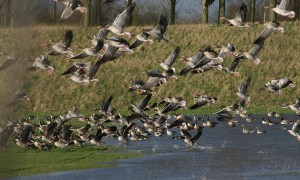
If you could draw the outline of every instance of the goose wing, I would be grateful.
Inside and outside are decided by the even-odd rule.
[[[133,4],[129,6],[121,13],[117,16],[113,23],[113,25],[121,29],[123,29],[125,26],[128,20],[132,14],[133,10],[135,9],[136,3],[133,3]]]
[[[69,58],[72,59],[79,59],[84,58],[89,56],[84,52],[82,52],[78,54],[71,57]]]
[[[0,66],[0,71],[6,69],[7,68],[15,62],[16,61],[9,58]]]
[[[138,108],[143,109],[141,110],[145,109],[145,108],[147,105],[152,96],[152,94],[147,94],[138,105]]]
[[[208,102],[209,101],[205,101],[201,100],[195,103],[195,104],[190,107],[190,109],[195,109],[203,106],[207,104]]]
[[[72,41],[73,37],[73,31],[71,30],[67,30],[65,34],[64,38],[60,43],[59,42],[60,46],[67,48],[69,47]]]
[[[192,137],[191,136],[191,141],[195,142],[196,141],[200,138],[202,134],[202,130],[200,129],[198,129],[196,134]]]
[[[97,34],[96,33],[95,38],[102,40],[106,39],[106,37],[109,33],[110,31],[105,28],[101,28]]]
[[[250,76],[239,86],[238,91],[242,94],[246,96],[247,95],[247,91],[249,86],[251,82],[251,76]]]
[[[167,29],[168,24],[168,20],[167,20],[166,16],[162,15],[160,15],[159,22],[154,29],[149,32],[151,34],[157,38],[159,39],[164,37],[163,36],[163,35]]]
[[[20,135],[20,141],[23,142],[28,142],[30,133],[33,131],[34,127],[30,125],[26,125],[23,129]]]
[[[188,139],[192,138],[191,134],[187,131],[185,130],[181,130],[182,133],[186,139]]]
[[[135,124],[136,123],[132,123],[127,127],[126,126],[126,130],[125,128],[122,135],[124,137],[127,137],[127,135],[129,131]]]
[[[284,79],[280,79],[277,85],[280,89],[283,88],[287,87],[290,83],[293,83],[289,78],[285,77]]]
[[[129,47],[129,49],[133,49],[141,45],[144,41],[142,41],[137,38]],[[148,39],[149,35],[148,33],[144,32],[141,33],[143,34],[137,35],[143,37],[145,40]]]
[[[78,67],[74,65],[69,68],[63,73],[61,74],[64,75],[65,75],[73,73],[77,71],[78,69]]]
[[[107,112],[113,98],[112,94],[105,102],[102,107],[102,110],[105,112]]]
[[[117,51],[120,48],[113,46],[110,45],[105,51],[104,55],[100,58],[98,60],[90,69],[88,75],[89,78],[93,78],[97,72],[101,64],[103,64],[110,60]]]
[[[133,49],[139,46],[144,42],[139,40],[137,38],[129,47],[129,49]]]
[[[66,6],[60,18],[60,20],[64,20],[69,18],[73,13],[72,6],[71,2],[70,4]]]
[[[254,56],[257,56],[260,51],[262,48],[264,44],[264,41],[260,41],[260,42],[254,44],[253,48],[249,51],[250,54]]]
[[[244,22],[246,21],[247,13],[247,5],[244,3],[242,3],[238,12],[237,13],[235,18],[237,21]]]
[[[234,72],[237,67],[239,63],[241,58],[239,57],[235,57],[233,61],[228,68],[228,69],[230,72]]]
[[[73,12],[77,7],[81,6],[82,7],[83,7],[83,3],[79,0],[72,0],[72,3],[71,8]]]
[[[160,15],[160,19],[158,24],[155,29],[161,32],[162,36],[164,34],[167,29],[168,24],[168,20],[167,20],[166,16],[162,15]]]
[[[156,86],[158,83],[160,78],[154,77],[149,77],[148,81],[143,85],[143,88],[146,89],[151,89],[151,88]]]
[[[164,77],[160,71],[156,69],[157,70],[151,70],[146,72],[148,73],[146,73],[149,77],[153,77],[164,78]]]
[[[98,40],[97,44],[89,49],[92,50],[94,52],[98,52],[103,48],[104,44],[102,40]]]
[[[256,44],[260,42],[262,42],[266,39],[272,34],[273,30],[274,29],[266,28],[260,33],[260,34],[254,42]]]
[[[280,4],[279,3],[278,8],[286,10],[288,7],[290,3],[290,0],[282,0]]]
[[[170,56],[165,60],[164,64],[165,64],[170,67],[172,66],[176,59],[180,51],[180,48],[177,46]]]

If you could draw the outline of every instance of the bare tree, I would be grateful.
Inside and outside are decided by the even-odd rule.
[[[298,20],[299,22],[300,18],[300,1],[298,0],[294,0],[294,4],[295,16],[295,20]]]
[[[128,26],[132,26],[132,16],[130,16],[127,23]],[[132,5],[132,0],[127,0],[127,7]]]
[[[12,11],[11,12],[12,5],[12,0],[5,0],[5,5],[4,3],[5,7],[5,12],[4,21],[4,25],[5,27],[9,27],[11,24],[12,13],[11,15]]]
[[[203,24],[207,24],[208,22],[208,10],[209,6],[213,4],[215,0],[202,0],[202,22]]]
[[[53,12],[53,21],[55,25],[57,21],[57,11],[58,7],[57,6],[57,2],[56,1],[52,1],[51,4],[52,4]]]
[[[169,23],[174,24],[175,24],[176,10],[176,6],[179,2],[181,0],[170,0],[170,6],[171,4],[170,8],[171,8],[170,14],[170,18],[171,22]]]
[[[250,3],[250,18],[251,22],[253,22],[254,24],[255,20],[255,12],[256,0],[251,0]]]
[[[102,0],[95,0],[95,9],[96,23],[97,24],[99,25],[102,24]]]
[[[87,10],[86,11],[84,15],[84,20],[83,24],[85,27],[90,26],[91,22],[91,12],[92,0],[85,0],[85,6]]]
[[[218,23],[224,23],[225,21],[220,19],[222,18],[220,17],[225,17],[225,4],[226,6],[225,0],[219,0],[219,11],[218,16],[219,14],[218,19]]]

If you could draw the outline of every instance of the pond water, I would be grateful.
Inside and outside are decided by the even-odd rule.
[[[287,131],[284,127],[290,129],[292,125],[278,125],[272,126],[266,125],[262,125],[260,119],[251,123],[247,123],[241,120],[246,127],[254,129],[257,125],[263,130],[268,132],[264,134],[258,134],[254,132],[250,134],[243,134],[242,129],[239,125],[234,128],[227,127],[226,123],[220,123],[214,128],[204,128],[202,136],[197,142],[200,145],[189,149],[182,140],[171,139],[171,136],[152,137],[145,141],[141,141],[131,142],[126,146],[125,151],[145,153],[152,155],[137,158],[121,160],[109,163],[113,166],[109,168],[101,168],[84,170],[69,171],[23,177],[17,177],[12,179],[30,180],[39,179],[125,179],[273,179],[300,179],[300,143],[292,136]],[[111,139],[107,139],[107,144],[117,144]],[[297,119],[297,116],[291,115],[285,118]]]

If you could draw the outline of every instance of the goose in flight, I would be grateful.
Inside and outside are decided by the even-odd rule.
[[[130,123],[127,127],[127,125],[122,126],[121,129],[117,130],[118,141],[124,144],[127,144],[128,142],[128,133],[131,128],[136,124],[134,123]]]
[[[241,57],[235,57],[233,61],[229,66],[230,67],[224,67],[223,70],[231,74],[234,74],[235,76],[239,76],[239,72],[236,71],[236,69],[240,61]]]
[[[133,3],[133,4],[129,6],[121,13],[115,18],[114,22],[106,27],[106,29],[110,31],[115,34],[123,36],[131,37],[131,34],[128,32],[124,31],[125,26],[128,20],[131,16],[133,12],[134,8],[135,10],[136,3]]]
[[[109,114],[109,108],[111,104],[113,98],[112,94],[106,101],[102,101],[99,108],[94,110],[98,110],[102,115],[106,115]]]
[[[80,75],[84,75],[88,70],[89,72],[90,67],[92,66],[92,62],[83,63],[81,62],[75,62],[75,63],[63,73],[61,74],[63,75],[67,75],[73,73]]]
[[[277,92],[278,94],[281,90],[282,89],[288,87],[288,86],[294,88],[295,86],[293,82],[289,78],[285,77],[286,78],[278,79],[274,79],[269,82],[266,83],[264,87],[267,90],[273,92]]]
[[[159,22],[156,27],[152,30],[145,31],[146,33],[155,38],[159,40],[163,39],[164,40],[167,42],[169,42],[169,41],[164,35],[167,29],[168,23],[167,17],[162,15],[160,15]]]
[[[246,102],[250,100],[250,96],[247,95],[247,91],[249,86],[251,82],[251,76],[249,76],[238,88],[238,92],[236,93],[239,98],[245,100],[246,100]]]
[[[196,141],[201,137],[202,133],[202,128],[203,127],[199,126],[200,127],[197,131],[197,132],[194,136],[190,136],[192,135],[187,131],[185,130],[181,130],[182,133],[184,138],[184,142],[189,146],[192,146],[196,144],[197,145]]]
[[[280,23],[275,21],[271,22],[268,22],[264,24],[265,28],[264,29],[257,38],[254,42],[256,44],[261,42],[268,38],[272,33],[274,31],[280,32],[282,33],[284,32],[284,28],[280,26]]]
[[[208,103],[213,103],[211,104],[216,103],[214,102],[218,99],[217,98],[208,96],[209,95],[198,95],[194,97],[194,99],[195,103],[191,106],[188,108],[192,109],[195,109],[203,106],[207,104]]]
[[[244,3],[242,3],[238,12],[236,13],[236,17],[233,19],[228,19],[224,17],[221,17],[221,19],[223,19],[227,20],[230,24],[230,25],[238,27],[244,27],[248,28],[250,27],[249,25],[245,23],[247,15],[247,5]]]
[[[201,49],[200,51],[198,51],[195,55],[191,57],[190,57],[184,59],[188,61],[187,62],[183,69],[179,72],[179,75],[185,75],[189,72],[194,68],[198,68],[196,67],[199,66],[200,62],[201,64],[205,64],[206,63],[202,63],[205,56],[204,57],[204,53]],[[204,59],[209,59],[207,58],[206,58]]]
[[[0,71],[5,69],[12,65],[13,64],[17,62],[22,60],[22,59],[14,55],[10,55],[12,56],[8,56],[6,60],[0,65]]]
[[[177,46],[170,56],[163,62],[161,63],[160,64],[161,67],[166,70],[170,70],[172,69],[175,73],[175,68],[171,68],[171,67],[174,63],[179,54],[180,50],[181,49]]]
[[[272,10],[278,14],[282,16],[287,16],[289,18],[293,18],[295,17],[295,13],[296,12],[287,10],[288,7],[290,3],[290,0],[282,0],[281,3],[274,8]]]
[[[143,43],[146,42],[150,44],[153,44],[153,40],[149,39],[149,37],[150,35],[145,32],[141,32],[143,33],[136,35],[136,40],[128,47],[131,49],[133,49],[139,46]]]
[[[289,133],[294,136],[300,141],[300,137],[299,133],[300,129],[300,120],[298,120],[295,122],[294,123],[291,130],[288,130]]]
[[[48,53],[47,55],[51,55],[68,54],[69,56],[73,56],[73,52],[72,54],[70,47],[73,37],[73,31],[71,30],[67,30],[65,34],[64,38],[61,42],[57,43],[55,43],[52,47],[53,50]]]
[[[41,55],[41,57],[40,58],[36,58],[35,62],[32,64],[31,68],[40,68],[40,69],[48,71],[49,74],[53,74],[51,73],[55,70],[54,69],[51,65],[51,63],[47,57],[48,56]]]
[[[257,65],[259,64],[261,60],[257,57],[264,44],[264,40],[259,40],[261,41],[256,41],[256,42],[251,50],[246,52],[243,52],[243,55],[239,56],[238,57],[238,58],[250,60],[253,63]]]
[[[16,140],[16,144],[19,146],[24,147],[22,148],[27,148],[29,146],[33,145],[33,140],[32,142],[31,136],[34,132],[34,127],[30,125],[26,125],[22,130],[20,135],[19,137],[14,140]]]
[[[286,105],[282,105],[282,108],[288,108],[295,112],[299,117],[300,115],[300,98],[297,97],[295,103],[294,104]]]
[[[64,20],[69,18],[75,11],[81,11],[79,12],[84,13],[88,10],[84,7],[83,8],[83,3],[79,0],[53,0],[57,2],[61,2],[66,6],[60,18],[60,20]]]
[[[99,79],[94,79],[94,77],[96,74],[101,64],[107,63],[106,62],[111,60],[114,55],[118,50],[120,48],[110,45],[105,51],[103,56],[99,58],[97,62],[90,68],[88,72],[87,77],[84,81],[86,84],[90,84],[88,83],[93,81],[97,82],[98,80]]]
[[[84,58],[90,56],[101,56],[97,53],[102,49],[103,45],[103,41],[99,40],[98,40],[97,44],[94,46],[90,48],[84,48],[81,53],[78,54],[70,57],[68,58],[72,59],[77,59]]]
[[[131,106],[130,108],[134,113],[141,114],[145,114],[144,110],[145,110],[148,103],[152,96],[152,94],[147,94],[141,101],[138,105],[136,105],[132,103],[131,102]]]

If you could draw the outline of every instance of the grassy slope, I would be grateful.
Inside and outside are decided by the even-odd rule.
[[[229,42],[234,44],[238,49],[245,50],[250,50],[253,45],[251,44],[263,29],[262,25],[251,25],[254,27],[249,30],[225,26],[218,26],[212,25],[208,26],[198,25],[175,25],[168,28],[167,35],[170,39],[170,43],[160,42],[156,41],[153,45],[144,45],[138,48],[133,55],[124,55],[115,62],[107,63],[101,66],[96,76],[99,80],[98,84],[87,87],[74,83],[65,77],[59,75],[73,63],[67,62],[65,56],[53,56],[49,57],[55,68],[55,73],[51,76],[42,71],[28,72],[27,76],[29,80],[25,82],[25,87],[32,99],[30,103],[26,105],[28,111],[35,111],[43,113],[59,112],[63,112],[74,106],[78,107],[82,111],[89,112],[93,108],[97,106],[102,99],[106,98],[110,95],[114,95],[113,105],[122,110],[127,108],[128,104],[131,100],[136,101],[140,99],[138,95],[129,93],[127,89],[130,80],[137,79],[147,80],[145,71],[153,69],[160,69],[159,62],[163,61],[177,45],[181,47],[180,56],[191,56],[198,48],[209,45],[225,45]],[[212,70],[203,74],[195,75],[190,74],[175,81],[170,81],[157,90],[158,96],[152,99],[152,101],[157,101],[159,97],[170,96],[181,96],[187,99],[189,106],[192,102],[192,95],[198,92],[218,97],[215,109],[222,105],[227,105],[232,103],[237,99],[235,94],[239,85],[248,75],[252,75],[252,83],[249,89],[249,93],[252,99],[249,109],[256,109],[265,108],[272,109],[280,105],[294,100],[300,90],[299,88],[291,89],[287,88],[279,95],[260,90],[266,82],[275,77],[290,77],[297,86],[300,80],[298,70],[300,65],[298,62],[300,41],[299,24],[283,23],[285,30],[285,34],[274,33],[266,40],[265,45],[260,54],[261,63],[257,66],[247,62],[241,62],[237,69],[241,74],[239,78],[217,70]],[[45,45],[50,38],[58,41],[62,38],[67,27],[49,27],[45,26],[24,29],[20,29],[7,33],[7,31],[1,32],[0,38],[8,39],[13,35],[20,34],[26,32],[26,36],[30,42],[26,44],[26,54],[30,49],[32,58],[49,52],[49,48]],[[91,43],[83,36],[96,34],[97,30],[94,27],[86,29],[73,27],[74,37],[72,46],[79,44],[84,47],[90,47]],[[178,71],[184,66],[185,62],[178,60],[174,65]],[[133,34],[137,34],[138,27],[132,27],[128,28]],[[231,57],[225,59],[225,65],[227,65],[232,61]],[[96,58],[87,58],[82,61],[96,61]],[[0,45],[5,49],[4,45],[6,41]],[[73,48],[78,52],[81,50]]]
[[[108,167],[109,165],[104,163],[111,161],[119,159],[129,158],[141,156],[139,154],[131,152],[121,152],[107,146],[96,147],[94,146],[86,146],[83,148],[72,146],[70,150],[66,149],[53,149],[50,151],[43,151],[30,149],[25,151],[21,148],[17,147],[13,144],[10,144],[8,149],[0,152],[0,178],[15,176],[20,176],[46,173],[62,171],[80,169]]]
[[[49,57],[56,70],[54,74],[50,76],[45,72],[39,71],[24,71],[31,63],[25,63],[14,65],[0,74],[2,88],[0,92],[1,100],[9,99],[9,95],[1,91],[7,91],[11,88],[15,90],[24,87],[31,97],[31,102],[24,105],[26,111],[42,113],[57,113],[65,111],[75,105],[82,111],[87,112],[98,105],[101,100],[112,94],[114,96],[113,105],[122,110],[126,108],[130,100],[139,100],[141,96],[129,94],[126,87],[131,79],[141,79],[146,80],[146,76],[143,72],[152,69],[160,69],[159,62],[163,61],[177,45],[181,47],[181,55],[191,56],[198,48],[208,45],[225,45],[229,41],[240,49],[248,50],[252,47],[252,43],[263,28],[260,24],[249,30],[240,29],[224,26],[177,25],[169,27],[167,33],[172,42],[157,42],[153,45],[145,45],[140,48],[131,56],[125,55],[115,62],[108,63],[101,66],[97,76],[99,83],[90,87],[85,87],[74,83],[59,75],[72,64],[66,61],[65,56]],[[248,62],[242,62],[238,68],[242,75],[238,77],[214,70],[201,75],[188,75],[180,78],[176,81],[170,81],[157,90],[158,94],[152,101],[157,101],[159,97],[171,95],[182,96],[188,100],[189,105],[192,101],[192,95],[197,92],[219,97],[216,104],[211,110],[208,106],[202,109],[201,113],[215,112],[222,105],[232,104],[236,98],[235,94],[238,86],[250,73],[253,79],[249,92],[252,98],[252,102],[248,109],[255,109],[257,113],[260,108],[265,108],[273,109],[283,103],[291,101],[299,94],[299,88],[291,89],[286,89],[279,95],[259,90],[270,78],[289,76],[298,86],[300,81],[299,74],[298,51],[300,44],[299,23],[293,24],[283,23],[286,32],[282,34],[275,33],[266,41],[265,47],[259,55],[262,61],[259,66],[255,66]],[[55,149],[50,152],[45,152],[30,150],[25,153],[22,149],[12,145],[7,150],[0,153],[1,165],[1,176],[21,175],[56,171],[60,170],[97,167],[102,166],[94,163],[120,158],[131,157],[130,154],[119,154],[108,150],[100,152],[98,147],[76,148],[70,150],[74,153],[69,153],[64,150]],[[8,30],[0,30],[0,48],[5,52],[10,53],[18,50],[27,56],[36,57],[49,51],[46,45],[49,39],[60,41],[67,27],[48,27],[44,26],[16,30],[12,32]],[[85,40],[84,36],[94,34],[98,31],[94,28],[83,29],[74,26],[74,41],[72,45],[79,44],[85,47],[91,46],[89,42]],[[177,70],[183,67],[185,63],[178,60],[175,64]],[[62,161],[67,162],[66,166],[54,165]],[[129,28],[135,35],[137,28],[133,27]],[[233,59],[225,59],[225,64],[229,64]],[[97,60],[94,58],[88,58],[83,61]],[[27,73],[27,82],[22,78]],[[189,111],[196,114],[201,111]],[[10,109],[10,114],[15,109]],[[52,165],[48,164],[49,159]],[[53,158],[60,157],[60,159]]]

